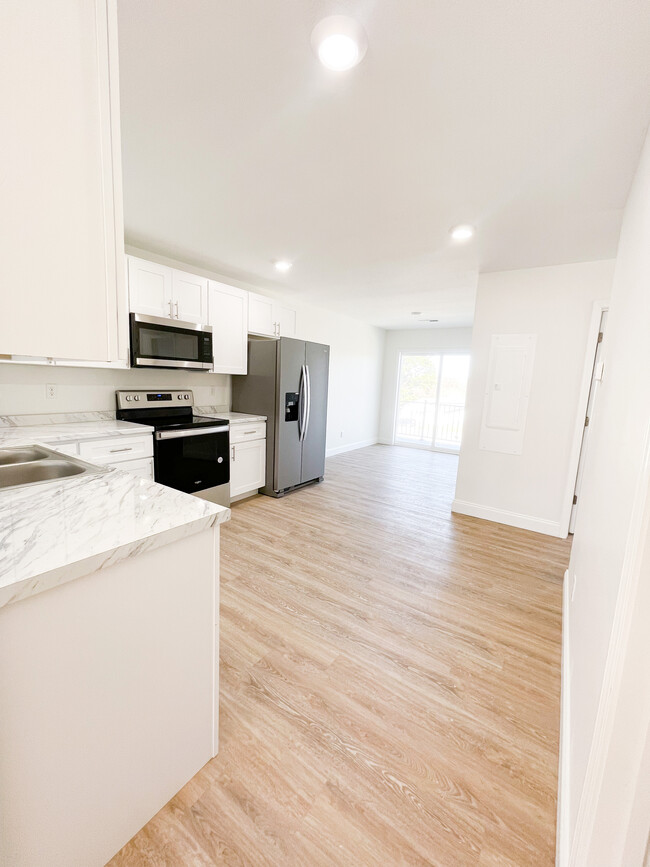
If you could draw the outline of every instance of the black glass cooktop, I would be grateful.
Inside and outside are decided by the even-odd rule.
[[[229,424],[227,419],[196,416],[183,410],[178,411],[163,409],[158,410],[144,409],[130,410],[118,410],[117,419],[148,425],[156,430],[173,429],[193,429],[203,427],[212,427]]]

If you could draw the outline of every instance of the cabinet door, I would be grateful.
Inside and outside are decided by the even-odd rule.
[[[128,256],[128,272],[130,307],[131,312],[140,313],[146,315],[170,318],[172,314],[172,268],[130,256]]]
[[[248,292],[210,279],[208,286],[209,310],[209,323],[213,329],[214,372],[229,374],[247,374],[247,333],[248,311]]]
[[[154,474],[153,458],[139,460],[119,462],[106,464],[107,467],[124,471],[145,479],[153,480]]]
[[[277,330],[278,336],[289,337],[295,337],[296,333],[296,311],[277,304],[274,304],[274,320],[277,324]]]
[[[265,463],[266,439],[236,444],[231,446],[231,468],[230,491],[231,498],[246,493],[257,490],[265,485]]]
[[[0,316],[0,354],[107,362],[117,358],[117,293],[122,284],[123,236],[119,195],[119,106],[111,52],[115,11],[113,0],[86,2],[75,0],[4,0],[0,5],[0,30],[2,34],[0,112],[3,119],[2,152],[3,171],[0,216],[0,285],[2,289],[2,312]]]
[[[186,272],[174,269],[172,277],[172,290],[173,318],[184,321],[208,325],[208,279]]]
[[[277,336],[274,315],[274,302],[269,298],[249,292],[248,327],[248,332],[268,336]]]

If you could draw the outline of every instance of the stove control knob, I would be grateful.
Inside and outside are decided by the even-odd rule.
[[[130,401],[132,400],[132,396],[130,395],[126,395],[126,401]]]
[[[190,395],[186,393],[184,396],[185,399],[188,400],[190,399]]]
[[[137,401],[136,402],[140,400],[140,396],[139,395],[135,395],[133,399],[135,400],[133,401]]]
[[[178,400],[182,400],[183,399],[183,395],[179,393],[178,395],[177,393],[177,398]]]
[[[221,456],[219,456],[217,460],[218,463],[222,463],[223,461],[223,457]]]

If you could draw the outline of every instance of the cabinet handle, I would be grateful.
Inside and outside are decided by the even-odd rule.
[[[115,453],[132,451],[134,447],[123,447],[125,448],[121,448],[111,449],[109,453]]]
[[[235,446],[234,444],[231,448],[231,458],[234,462],[235,458]]]
[[[179,319],[179,304],[178,299],[175,303],[175,312],[176,310],[175,317],[177,319]]]
[[[172,302],[171,299],[168,301],[169,309],[169,317],[172,318],[173,318]]]
[[[252,435],[256,433],[255,429],[250,431],[247,431],[243,432],[243,435]]]

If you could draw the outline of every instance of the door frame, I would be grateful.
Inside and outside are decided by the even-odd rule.
[[[396,431],[399,409],[399,398],[401,378],[402,360],[405,355],[414,355],[418,356],[429,355],[437,355],[441,358],[440,369],[440,374],[442,374],[444,356],[453,355],[467,355],[470,359],[470,368],[472,361],[472,355],[471,348],[437,349],[426,348],[422,349],[397,349],[397,374],[394,401],[391,444],[399,446],[455,455],[460,455],[460,444],[458,450],[442,448],[435,446],[435,427],[434,431],[434,439],[430,446],[414,443],[397,442]],[[436,425],[442,376],[439,375],[436,392]]]
[[[569,461],[567,477],[561,515],[559,523],[559,537],[568,538],[570,521],[579,463],[592,378],[594,361],[602,314],[609,310],[609,301],[598,301],[593,303],[591,317],[587,336],[584,363]]]

